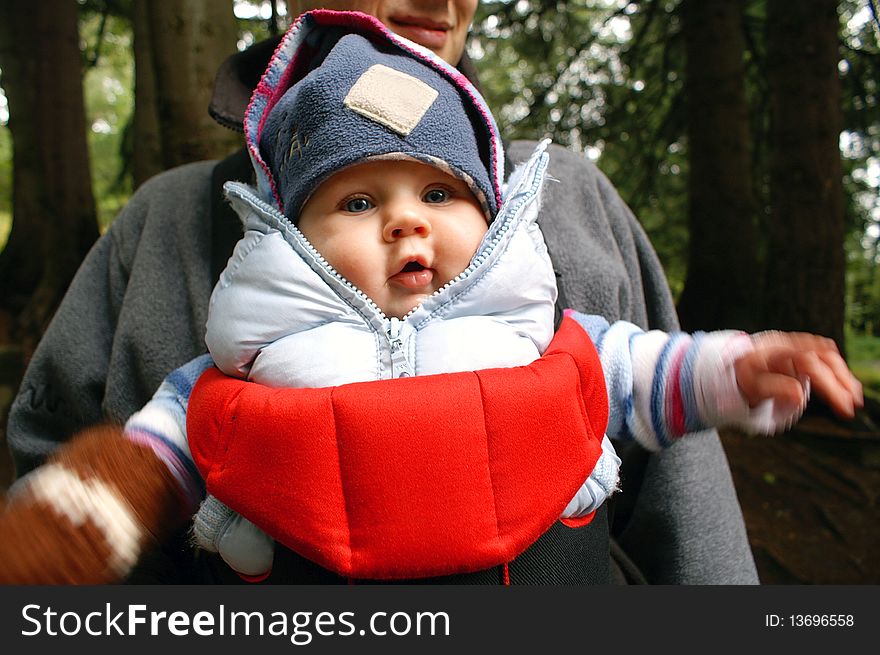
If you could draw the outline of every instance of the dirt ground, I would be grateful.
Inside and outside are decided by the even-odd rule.
[[[814,411],[801,420],[790,433],[773,437],[753,437],[731,432],[722,432],[722,442],[727,453],[761,580],[765,584],[880,584],[880,428],[880,403],[874,402],[854,422],[842,423],[819,411]],[[6,412],[17,385],[17,370],[24,364],[20,353],[6,352],[0,345],[0,493],[12,480],[12,469],[5,441]]]
[[[727,453],[761,580],[765,584],[880,584],[880,455],[880,405],[872,403],[854,422],[842,423],[818,412],[806,416],[789,433],[772,437],[752,437],[730,432],[722,433],[722,441]]]

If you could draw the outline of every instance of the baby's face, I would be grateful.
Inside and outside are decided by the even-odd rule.
[[[487,222],[479,203],[465,183],[432,166],[414,161],[386,161],[362,163],[343,170],[322,183],[303,208],[297,225],[303,234],[337,271],[372,299],[387,316],[402,317],[467,267],[487,230]]]

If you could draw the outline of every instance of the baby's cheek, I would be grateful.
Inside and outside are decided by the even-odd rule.
[[[319,251],[329,264],[338,272],[351,282],[357,284],[361,279],[363,275],[363,271],[367,268],[364,257],[359,254],[353,243],[349,243],[348,246],[336,244],[326,244],[325,249]]]

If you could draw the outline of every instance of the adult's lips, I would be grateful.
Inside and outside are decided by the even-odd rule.
[[[448,23],[419,17],[403,16],[405,17],[392,17],[390,20],[393,31],[408,39],[433,50],[440,50],[446,45],[449,31],[453,28]]]
[[[390,277],[392,283],[413,291],[423,290],[431,284],[434,275],[434,271],[418,261],[413,260],[405,263],[399,272]]]

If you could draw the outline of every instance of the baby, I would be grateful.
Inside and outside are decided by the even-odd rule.
[[[504,195],[501,188],[502,147],[488,110],[474,89],[428,53],[408,51],[396,41],[376,45],[357,33],[338,40],[320,66],[286,88],[267,88],[272,79],[295,78],[296,49],[310,42],[307,26],[281,46],[248,110],[246,129],[265,202],[238,184],[227,190],[247,229],[213,295],[206,340],[214,363],[225,373],[275,387],[322,387],[383,378],[527,365],[543,354],[554,333],[555,277],[536,221],[546,156],[541,150],[514,174]],[[610,397],[609,437],[636,439],[650,449],[670,445],[678,436],[714,425],[735,424],[765,433],[790,425],[804,407],[807,394],[803,381],[812,376],[821,392],[830,390],[825,377],[804,353],[814,352],[840,369],[831,343],[810,336],[780,335],[751,338],[735,332],[696,336],[645,333],[628,323],[609,326],[600,318],[573,314],[599,347]],[[272,547],[257,529],[209,497],[196,518],[196,535],[201,546],[218,552],[239,573],[260,578],[271,569]],[[593,472],[561,515],[566,518],[588,515],[616,488],[618,460],[607,437]],[[131,432],[149,424],[149,411],[130,420]],[[847,389],[857,388],[845,368],[838,373]],[[207,364],[203,359],[187,377],[194,378]]]
[[[488,107],[466,79],[428,51],[388,32],[378,21],[363,15],[315,12],[299,18],[280,44],[249,106],[244,127],[257,178],[257,187],[227,183],[227,193],[246,229],[212,295],[206,338],[209,353],[170,374],[147,406],[127,421],[126,437],[149,448],[167,465],[195,516],[195,536],[200,547],[216,552],[246,580],[263,580],[272,568],[274,543],[263,530],[330,569],[340,561],[328,554],[341,549],[334,532],[323,537],[321,522],[332,497],[297,496],[302,505],[281,505],[258,489],[296,489],[307,468],[287,474],[270,460],[259,480],[212,481],[210,459],[217,451],[204,421],[208,410],[203,374],[215,366],[226,375],[271,387],[313,389],[415,376],[441,380],[460,372],[538,366],[563,339],[582,375],[595,374],[602,383],[589,401],[564,396],[579,407],[600,408],[584,421],[585,444],[570,464],[555,462],[546,483],[564,482],[546,507],[535,501],[535,514],[587,522],[617,488],[619,462],[610,439],[633,440],[653,451],[673,444],[679,437],[714,426],[732,425],[767,434],[788,427],[803,412],[811,387],[844,417],[861,401],[861,390],[830,340],[803,334],[720,332],[694,335],[645,332],[634,325],[571,312],[557,322],[555,274],[539,227],[541,195],[548,156],[543,145],[503,183],[503,148]],[[450,554],[434,568],[418,565],[425,550],[394,548],[394,563],[341,572],[362,577],[418,577],[474,570],[481,543],[464,518],[456,527],[473,543],[472,551]],[[411,502],[413,515],[439,516],[435,507],[467,501],[388,488]],[[383,411],[392,420],[429,403],[432,397],[404,397]],[[359,528],[378,535],[380,547],[389,548],[401,528],[386,528],[383,519]],[[291,436],[291,461],[308,460],[312,438],[305,432]],[[541,534],[517,524],[508,533],[520,540],[505,554],[515,556]],[[426,425],[425,435],[412,434],[413,445],[425,438],[424,452],[441,452],[427,442],[442,435],[442,426]],[[349,486],[342,504],[382,503]],[[440,476],[456,462],[406,463]],[[538,454],[554,430],[524,436]],[[267,459],[258,447],[237,449],[237,458]],[[204,481],[252,523],[204,492]],[[239,405],[239,416],[259,415],[266,404]],[[525,399],[544,383],[536,376],[519,390]],[[487,414],[473,430],[496,430]],[[549,409],[526,404],[527,410],[543,417]],[[39,473],[26,486],[39,495]],[[462,390],[462,415],[473,409]],[[439,525],[433,537],[441,541],[449,530]],[[352,466],[373,466],[368,457]]]
[[[507,202],[502,202],[502,144],[484,102],[467,81],[427,51],[409,52],[371,22],[364,28],[366,35],[388,41],[379,47],[359,33],[335,41],[322,63],[282,92],[263,85],[249,106],[245,125],[259,182],[256,192],[243,185],[229,184],[226,190],[246,229],[212,295],[206,340],[212,358],[201,358],[171,378],[193,380],[211,364],[225,373],[274,387],[323,387],[379,379],[525,365],[539,358],[553,338],[556,293],[555,276],[536,218],[546,156],[542,149],[510,180]],[[195,520],[197,543],[220,554],[235,570],[251,579],[264,577],[272,564],[272,546],[258,530],[209,497]],[[599,435],[599,464],[563,515],[575,518],[592,512],[616,486],[618,461],[611,442]],[[179,397],[180,387],[171,383],[126,426],[131,438],[153,441],[172,398]],[[306,26],[281,46],[263,81],[295,76],[296,49],[315,42]],[[181,431],[166,438],[184,448],[183,413],[178,414]]]

